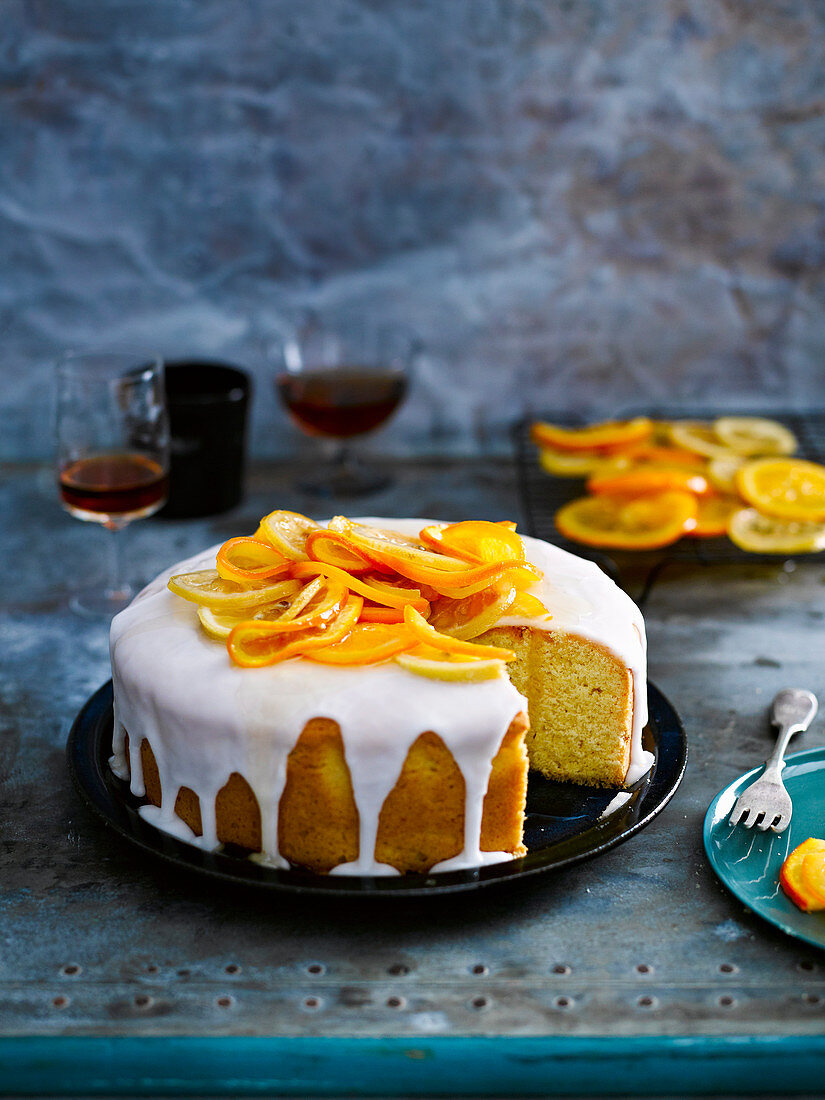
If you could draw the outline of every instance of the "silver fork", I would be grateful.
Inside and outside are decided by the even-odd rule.
[[[749,828],[755,826],[764,832],[771,827],[775,833],[782,833],[791,821],[792,803],[781,778],[786,748],[792,736],[807,729],[817,712],[818,702],[814,694],[804,689],[784,689],[777,694],[771,708],[772,723],[780,730],[774,750],[766,762],[763,773],[740,794],[729,817],[730,825],[741,824]]]

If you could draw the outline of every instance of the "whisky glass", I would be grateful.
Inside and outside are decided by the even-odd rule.
[[[147,357],[117,352],[69,353],[58,363],[56,377],[56,474],[61,503],[65,510],[80,520],[97,523],[110,532],[111,560],[109,582],[76,592],[69,603],[75,611],[94,617],[111,617],[128,604],[135,590],[123,577],[120,531],[132,522],[158,512],[168,496],[169,434],[162,361],[156,356]]]
[[[333,331],[312,320],[280,341],[274,349],[277,392],[295,424],[306,434],[320,439],[322,455],[314,473],[300,480],[298,487],[311,495],[345,499],[377,492],[392,483],[387,473],[370,468],[359,458],[353,441],[383,426],[395,412],[406,394],[410,369],[419,347],[414,336],[403,329],[379,324],[354,325],[345,331]]]

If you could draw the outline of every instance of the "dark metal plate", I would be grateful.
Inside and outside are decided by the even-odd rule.
[[[208,853],[153,828],[136,812],[142,803],[109,769],[113,727],[112,685],[110,680],[89,699],[75,720],[67,744],[68,764],[78,791],[86,804],[120,835],[150,853],[190,870],[271,890],[361,898],[427,896],[511,883],[588,859],[628,839],[651,822],[672,797],[684,774],[687,752],[685,735],[676,711],[658,689],[648,683],[650,721],[644,732],[644,747],[655,754],[653,769],[630,789],[631,797],[620,809],[604,818],[599,817],[618,791],[552,782],[531,771],[528,786],[525,844],[529,853],[520,859],[469,870],[390,877],[356,876],[322,876],[298,869],[278,870],[225,850]]]

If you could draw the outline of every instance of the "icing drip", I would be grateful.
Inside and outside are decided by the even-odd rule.
[[[470,685],[418,678],[393,662],[353,669],[293,660],[262,669],[241,669],[231,662],[223,645],[207,637],[200,628],[194,608],[168,591],[165,583],[171,574],[213,566],[217,547],[161,573],[113,622],[110,641],[115,699],[112,768],[121,777],[127,776],[124,731],[128,731],[132,794],[145,795],[140,746],[145,737],[153,749],[161,784],[162,806],[142,806],[141,815],[158,828],[206,850],[218,847],[214,799],[234,771],[245,777],[261,812],[262,862],[279,867],[289,866],[278,852],[278,808],[286,780],[287,757],[307,722],[314,717],[330,718],[339,725],[360,823],[358,859],[334,868],[333,874],[397,875],[396,869],[376,862],[373,856],[381,807],[398,778],[411,745],[422,732],[433,730],[452,754],[465,780],[464,850],[432,870],[476,867],[513,858],[508,853],[480,851],[481,817],[492,761],[513,718],[528,705],[506,676]],[[607,647],[625,661],[633,677],[635,705],[628,785],[647,772],[653,759],[640,745],[646,714],[644,624],[638,608],[595,565],[544,543],[525,537],[527,555],[546,575],[532,590],[553,613],[547,629],[572,631]],[[199,795],[203,833],[199,838],[174,813],[175,798],[182,785]],[[428,520],[365,520],[415,534]],[[533,620],[504,617],[500,625],[543,625]]]

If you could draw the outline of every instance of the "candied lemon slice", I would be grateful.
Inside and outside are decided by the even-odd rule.
[[[571,428],[543,422],[535,422],[531,427],[531,437],[538,445],[564,450],[577,451],[601,448],[605,450],[624,447],[630,444],[641,442],[652,434],[654,425],[648,417],[638,417],[628,421],[609,421],[593,424],[579,428]]]
[[[433,679],[457,682],[476,682],[503,677],[506,673],[506,666],[501,659],[481,660],[466,659],[458,661],[430,659],[404,652],[394,658],[397,663],[412,673]]]
[[[629,455],[618,454],[608,458],[604,452],[568,451],[544,445],[539,449],[539,464],[546,473],[559,477],[586,477],[609,468],[615,472],[629,468],[633,460]]]
[[[226,580],[232,580],[244,583],[258,583],[280,575],[288,570],[291,563],[272,546],[253,538],[239,537],[228,540],[218,551],[216,564],[219,574]]]
[[[556,528],[567,538],[590,546],[620,549],[654,549],[673,543],[696,523],[697,499],[694,494],[676,490],[633,498],[621,497],[608,494],[579,498],[562,507],[555,515]]]
[[[243,587],[236,582],[224,580],[214,568],[175,575],[169,579],[167,586],[173,593],[191,602],[210,607],[215,611],[230,612],[239,609],[259,606],[281,598],[283,581],[256,587]]]
[[[310,532],[306,540],[305,549],[309,558],[331,564],[351,573],[362,573],[370,570],[373,566],[371,561],[348,544],[344,538],[337,532],[321,529]]]
[[[825,548],[825,523],[788,520],[767,516],[752,508],[739,508],[730,518],[727,531],[729,538],[742,549],[753,553],[786,554],[814,553]]]
[[[734,494],[738,492],[736,485],[736,473],[744,464],[747,460],[743,455],[725,454],[711,458],[707,468],[708,479],[715,488],[724,493]]]
[[[762,458],[747,462],[736,474],[736,486],[746,501],[764,513],[781,518],[817,522],[825,520],[825,466],[799,459],[779,458]]]
[[[745,416],[741,417],[722,417],[716,420],[713,426],[717,436],[725,445],[738,454],[748,456],[791,455],[796,451],[798,444],[795,435],[784,425],[771,419]]]
[[[671,424],[670,431],[671,441],[680,447],[711,458],[731,454],[730,449],[721,441],[712,424],[692,421],[676,421]]]
[[[205,605],[197,606],[198,617],[208,636],[222,640],[229,636],[232,629],[242,621],[253,620],[276,620],[289,606],[291,597],[297,593],[301,586],[300,581],[288,580],[281,583],[283,591],[280,598],[256,608],[252,607],[239,609],[234,613],[219,612]]]
[[[739,497],[714,493],[698,497],[696,522],[694,527],[685,533],[690,537],[699,538],[719,537],[726,534],[732,517],[736,512],[742,509],[742,502]]]
[[[303,560],[307,558],[306,547],[306,539],[310,533],[319,529],[321,525],[302,514],[283,510],[276,510],[264,517],[261,521],[255,537],[262,537],[285,557],[291,560]]]

